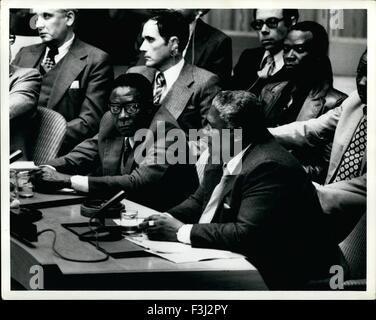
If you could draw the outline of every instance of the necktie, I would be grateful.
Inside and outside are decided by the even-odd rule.
[[[56,64],[55,61],[55,57],[58,53],[58,51],[57,47],[53,46],[55,47],[50,47],[50,48],[42,64],[43,68],[46,73],[52,69]]]
[[[212,220],[219,203],[219,201],[223,191],[227,185],[227,184],[230,180],[231,176],[227,168],[224,168],[223,176],[222,177],[220,181],[213,191],[213,192],[210,199],[203,212],[200,218],[199,223],[210,223]]]
[[[131,172],[134,158],[132,156],[131,158],[132,148],[130,144],[129,137],[125,139],[123,154],[122,162],[122,166],[121,173],[124,174],[128,174]]]
[[[267,78],[271,76],[274,70],[275,66],[275,62],[273,56],[270,54],[268,54],[263,60],[261,64],[260,69],[258,72],[258,76],[261,78]]]
[[[343,157],[335,178],[334,181],[335,182],[351,179],[358,176],[361,165],[361,162],[366,150],[367,132],[367,125],[366,114],[360,121],[358,126]]]
[[[154,96],[153,101],[154,105],[160,105],[161,99],[162,94],[166,84],[166,81],[164,76],[162,72],[161,72],[157,74],[155,81]]]

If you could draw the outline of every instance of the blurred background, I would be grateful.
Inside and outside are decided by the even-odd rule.
[[[138,52],[135,45],[140,34],[143,22],[154,14],[153,10],[143,9],[80,9],[76,27],[76,33],[81,39],[102,49],[111,55],[115,68],[115,74],[122,73],[130,66],[136,63],[138,58]],[[347,93],[355,89],[355,83],[354,78],[358,61],[367,44],[367,11],[363,9],[329,10],[318,9],[300,9],[300,21],[311,20],[318,22],[327,29],[330,39],[329,55],[331,60],[335,77],[334,82],[335,87]],[[245,49],[259,46],[257,36],[250,26],[250,23],[253,19],[253,9],[211,9],[202,19],[211,25],[223,31],[232,38],[233,54],[233,64],[236,64],[241,53]],[[10,33],[17,35],[16,41],[12,48],[13,57],[22,46],[40,42],[35,26],[35,19],[31,9],[10,9]]]

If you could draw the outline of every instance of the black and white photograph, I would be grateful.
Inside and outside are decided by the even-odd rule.
[[[375,299],[375,176],[373,165],[367,168],[367,158],[374,162],[374,107],[367,108],[368,101],[375,103],[375,45],[374,26],[376,3],[372,1],[324,2],[276,1],[202,2],[151,2],[109,1],[1,1],[1,179],[2,299],[122,299],[126,300],[233,299],[330,299]],[[163,315],[178,318],[189,313],[193,317],[226,316],[228,304],[223,303],[168,307],[150,302],[144,316]],[[367,116],[373,133],[367,140]],[[368,168],[372,179],[366,180]]]

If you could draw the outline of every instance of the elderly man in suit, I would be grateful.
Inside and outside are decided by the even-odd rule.
[[[259,271],[270,289],[302,289],[309,280],[328,277],[330,266],[338,263],[339,255],[338,247],[333,240],[313,186],[308,177],[297,161],[273,139],[263,124],[260,103],[254,94],[244,91],[225,91],[219,93],[214,99],[208,115],[209,129],[212,137],[219,133],[220,139],[214,139],[209,143],[212,155],[229,154],[224,150],[234,150],[234,154],[225,165],[209,162],[206,168],[203,181],[197,191],[181,204],[164,213],[150,216],[142,225],[151,239],[189,243],[193,246],[229,250],[243,253]],[[230,140],[223,139],[225,130],[230,131]],[[243,148],[235,148],[234,142],[240,140]],[[219,147],[213,141],[219,141]]]
[[[34,119],[37,109],[37,105],[41,84],[41,76],[38,70],[30,68],[21,68],[9,63],[9,108],[10,130],[10,152],[14,151],[18,149],[23,151],[22,159],[27,160],[33,158],[31,153]],[[15,35],[10,35],[10,46],[15,42]],[[11,62],[11,52],[9,49],[9,59]]]
[[[293,123],[270,129],[271,132],[281,144],[291,149],[314,148],[319,148],[326,144],[332,144],[329,166],[324,185],[314,183],[323,211],[331,217],[334,225],[333,229],[339,241],[343,240],[353,228],[366,209],[367,186],[366,172],[367,112],[367,52],[365,52],[360,60],[357,72],[357,91],[352,93],[341,105],[316,119]]]
[[[76,145],[85,139],[94,135],[98,130],[100,120],[106,110],[106,102],[108,98],[110,83],[113,79],[113,71],[106,53],[79,40],[75,35],[73,31],[77,10],[73,9],[50,9],[46,10],[36,10],[37,19],[36,24],[42,43],[22,48],[18,53],[13,63],[21,67],[36,68],[40,70],[43,76],[41,91],[38,102],[38,106],[50,108],[62,114],[68,122],[66,135],[59,153],[64,154],[72,149]]]
[[[283,81],[286,76],[283,58],[283,42],[287,34],[290,27],[298,21],[299,13],[297,9],[255,9],[253,13],[254,20],[251,23],[252,28],[257,32],[261,47],[250,49],[246,49],[241,55],[233,71],[233,75],[229,87],[233,89],[248,90],[258,95],[265,84],[277,81]]]
[[[231,75],[232,67],[232,42],[231,38],[222,32],[206,23],[201,19],[210,9],[175,9],[182,14],[185,19],[189,24],[189,28],[190,32],[188,44],[184,50],[183,55],[186,61],[191,64],[210,71],[217,75],[221,80],[222,84],[227,83]]]
[[[188,133],[189,129],[199,129],[205,126],[207,122],[206,117],[212,100],[215,94],[220,90],[218,85],[220,80],[217,76],[208,71],[192,65],[184,61],[182,54],[187,44],[189,33],[189,28],[188,24],[178,12],[172,11],[163,11],[158,15],[149,19],[144,25],[142,33],[143,42],[140,48],[144,53],[145,61],[145,66],[138,66],[130,68],[127,72],[139,73],[147,77],[154,87],[154,104],[157,106],[162,106],[166,108],[178,122],[181,128]]]
[[[140,74],[126,74],[117,78],[114,83],[109,102],[110,111],[105,114],[100,124],[99,133],[75,147],[70,153],[47,163],[36,176],[36,185],[41,189],[54,190],[68,187],[97,196],[110,195],[122,190],[126,191],[127,198],[158,210],[165,210],[181,201],[194,191],[198,183],[195,165],[188,165],[188,158],[173,164],[168,158],[171,154],[170,146],[175,143],[175,139],[165,139],[171,130],[180,131],[183,138],[185,136],[169,112],[162,107],[156,112],[152,105],[152,90],[150,82]]]

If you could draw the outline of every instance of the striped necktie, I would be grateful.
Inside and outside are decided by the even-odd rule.
[[[154,96],[153,101],[154,105],[160,105],[161,101],[161,97],[165,87],[166,83],[166,81],[163,73],[161,72],[157,74],[155,81]]]

